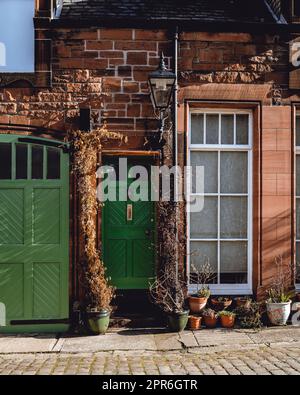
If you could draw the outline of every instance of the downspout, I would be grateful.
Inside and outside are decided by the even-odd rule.
[[[173,166],[178,166],[178,137],[177,133],[178,129],[178,108],[177,110],[178,104],[178,38],[179,40],[178,26],[176,26],[174,36],[174,72],[176,76],[174,91],[173,104],[173,142],[174,140],[173,147]],[[176,206],[176,266],[176,278],[178,277],[179,267],[179,247],[178,226],[180,219],[179,211],[177,205]],[[177,171],[175,171],[174,182],[174,200],[176,204],[178,200],[178,180]]]

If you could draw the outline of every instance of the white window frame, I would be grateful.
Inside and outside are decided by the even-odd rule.
[[[296,185],[297,179],[297,169],[296,164],[297,156],[300,156],[300,146],[297,146],[296,143],[296,138],[297,132],[296,128],[297,122],[296,124],[297,117],[300,117],[300,112],[298,111],[296,112],[295,123],[295,128],[294,126],[295,133],[295,137],[294,142],[295,140],[295,167],[294,165],[295,173],[295,189],[294,187],[295,193],[295,219],[297,222],[297,207],[296,203],[297,199],[300,199],[300,196],[297,195],[297,183]],[[297,263],[297,257],[296,253],[297,249],[297,245],[298,241],[300,244],[300,239],[297,239],[297,231],[295,231],[295,249],[296,247],[295,254],[295,263]],[[300,283],[295,283],[295,287],[297,291],[300,291]]]
[[[248,246],[247,283],[243,284],[209,284],[212,294],[219,295],[251,295],[253,292],[252,275],[253,269],[252,255],[253,245],[253,217],[252,213],[253,207],[252,179],[253,135],[253,114],[251,110],[240,110],[203,108],[190,110],[188,124],[188,151],[187,164],[191,167],[191,152],[209,151],[218,152],[218,192],[214,194],[206,193],[200,194],[190,193],[190,196],[218,196],[218,237],[215,239],[195,239],[190,237],[190,231],[189,198],[187,204],[187,266],[188,288],[190,294],[197,292],[197,284],[190,284],[190,241],[217,241],[218,247],[217,253],[218,255],[218,283],[220,278],[220,247],[221,241],[248,241]],[[219,159],[220,153],[225,151],[242,152],[248,152],[248,194],[227,194],[229,196],[248,196],[248,206],[247,227],[248,239],[220,239],[220,197],[226,194],[220,194],[220,161]],[[234,115],[234,144],[236,141],[236,115],[243,114],[249,115],[248,141],[248,145],[221,145],[221,135],[220,131],[221,123],[221,116],[219,116],[219,144],[213,144],[205,145],[206,126],[204,121],[204,144],[191,144],[191,119],[193,114],[209,114],[230,114]]]

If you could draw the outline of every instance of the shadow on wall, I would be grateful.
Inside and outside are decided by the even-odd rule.
[[[292,285],[293,277],[293,263],[291,245],[292,235],[291,210],[285,210],[273,218],[264,218],[262,229],[263,233],[262,248],[262,282],[264,286],[271,285],[274,280],[274,276],[276,275],[276,259],[281,258],[288,273],[289,272]]]

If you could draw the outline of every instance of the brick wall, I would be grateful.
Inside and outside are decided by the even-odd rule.
[[[140,135],[146,130],[157,130],[157,125],[149,98],[147,79],[149,72],[156,68],[159,60],[159,54],[163,51],[170,67],[172,60],[172,42],[165,31],[158,31],[134,29],[90,29],[80,30],[60,29],[51,33],[41,30],[36,33],[39,39],[51,37],[53,50],[52,67],[52,89],[10,88],[0,89],[0,111],[1,121],[16,123],[28,123],[36,125],[48,125],[55,128],[64,129],[66,124],[75,122],[79,106],[91,104],[93,119],[96,124],[107,121],[111,129]],[[288,46],[278,42],[278,38],[273,36],[253,36],[249,34],[227,33],[212,34],[208,33],[183,33],[180,37],[179,66],[180,85],[191,86],[210,83],[239,84],[279,84],[286,90],[288,82],[287,66],[288,58]],[[104,98],[104,106],[100,109],[98,93],[102,91],[108,94]]]
[[[262,101],[265,105],[262,113],[263,123],[257,122],[257,130],[261,129],[262,145],[254,149],[261,150],[262,174],[255,175],[262,178],[262,208],[261,213],[262,233],[254,236],[262,242],[261,257],[262,272],[261,285],[268,284],[274,273],[274,256],[281,253],[286,261],[291,258],[292,206],[291,192],[292,178],[291,168],[292,156],[291,108],[290,101],[300,99],[288,91],[288,48],[284,37],[230,33],[203,33],[191,32],[181,34],[179,56],[179,95],[180,101],[179,118],[179,158],[184,164],[186,145],[186,114],[184,104],[185,99],[201,100]],[[37,32],[39,38],[51,38],[53,50],[52,65],[52,87],[43,89],[29,87],[25,81],[0,90],[0,122],[52,127],[64,131],[71,125],[76,126],[80,106],[91,105],[93,121],[96,125],[107,121],[109,129],[127,133],[129,137],[127,148],[144,149],[144,132],[157,130],[157,124],[150,101],[147,82],[149,72],[157,67],[161,50],[167,57],[167,63],[171,67],[173,43],[166,31],[159,31],[135,29],[84,29],[80,30],[60,29],[51,33],[43,30]],[[271,107],[273,83],[280,87],[283,107]]]

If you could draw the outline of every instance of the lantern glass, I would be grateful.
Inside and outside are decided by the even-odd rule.
[[[173,91],[175,80],[174,78],[150,78],[149,83],[150,83],[151,91],[151,96],[153,104],[153,106],[157,109],[162,110],[168,108],[168,107],[170,103]]]
[[[150,73],[149,78],[149,85],[150,87],[152,104],[156,110],[163,111],[169,107],[173,92],[176,80],[176,75],[172,72],[168,71],[165,64],[163,53],[160,59],[160,63],[158,69],[155,71]]]

